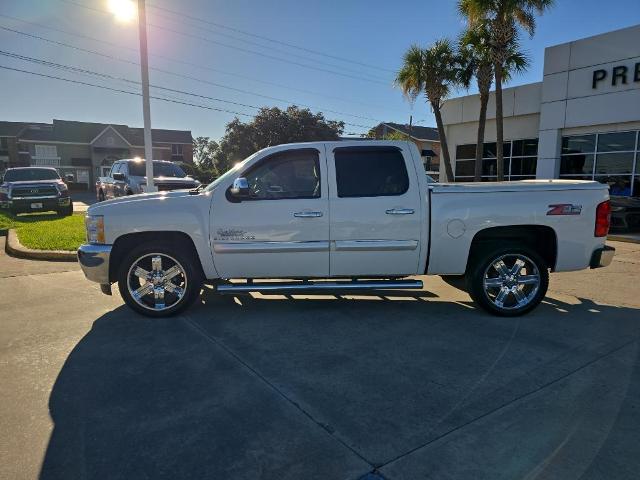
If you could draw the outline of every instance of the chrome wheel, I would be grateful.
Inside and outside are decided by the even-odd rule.
[[[187,276],[184,267],[175,259],[169,255],[158,253],[151,253],[142,256],[133,262],[127,274],[127,288],[133,300],[140,306],[148,310],[159,311],[166,310],[178,304],[184,297],[187,287]]]
[[[488,299],[495,307],[505,310],[516,310],[527,306],[536,297],[541,283],[541,276],[537,265],[527,256],[520,254],[505,254],[494,259],[484,271],[483,280],[484,293]]]

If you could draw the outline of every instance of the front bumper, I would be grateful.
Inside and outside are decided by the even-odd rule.
[[[611,264],[612,261],[615,254],[615,248],[606,245],[595,250],[592,255],[590,263],[590,268],[594,269],[595,268],[605,267]]]
[[[109,262],[112,245],[84,244],[79,247],[77,254],[78,259],[86,278],[91,281],[104,285],[108,285],[111,283],[109,277]]]
[[[49,197],[24,197],[0,200],[0,208],[4,208],[11,209],[17,213],[21,213],[57,210],[70,205],[70,196],[62,197],[53,196]],[[32,208],[32,204],[40,204],[42,208]]]

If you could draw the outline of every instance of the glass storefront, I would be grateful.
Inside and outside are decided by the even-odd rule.
[[[535,178],[537,162],[538,138],[505,141],[503,145],[504,165],[504,180],[519,180]],[[455,181],[460,182],[474,181],[475,159],[476,144],[466,144],[456,146]],[[482,181],[497,181],[496,142],[483,143]]]
[[[611,195],[630,196],[640,197],[640,158],[639,131],[618,132],[568,136],[562,137],[562,152],[560,170],[560,178],[595,180],[609,185]]]

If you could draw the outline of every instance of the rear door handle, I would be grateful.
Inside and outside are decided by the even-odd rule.
[[[301,212],[297,212],[293,213],[294,218],[295,217],[302,218],[313,218],[322,217],[323,213],[322,212],[312,211],[305,211]]]
[[[388,209],[386,210],[386,214],[391,215],[405,215],[414,214],[414,209],[406,208],[391,208],[393,209]]]

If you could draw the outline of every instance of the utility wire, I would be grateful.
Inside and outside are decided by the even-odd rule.
[[[132,95],[141,96],[140,93],[134,92],[92,83],[55,76],[16,68],[3,65],[0,65],[1,69],[13,71],[66,82],[108,90],[114,92]],[[151,95],[149,98],[153,99],[211,110],[249,117],[254,117],[255,115],[208,106],[161,97]],[[372,128],[369,126],[346,122],[341,122],[347,125],[367,129]],[[190,94],[204,99],[208,97],[195,94]],[[181,92],[173,89],[165,89],[170,91]],[[134,84],[139,82],[132,81]],[[260,107],[251,107],[255,109]]]
[[[122,77],[118,77],[111,75],[68,65],[61,64],[45,60],[0,50],[0,55],[24,61],[62,70],[73,73],[77,73],[84,74],[110,80],[121,81],[139,86],[141,82]],[[261,107],[253,105],[197,94],[181,90],[164,87],[157,85],[151,84],[148,86],[161,90],[200,98],[255,109],[260,109]]]
[[[137,96],[142,96],[141,93],[124,90],[82,81],[65,78],[11,67],[4,65],[0,65],[0,69],[23,73],[32,75],[66,82],[76,84],[107,90],[114,92]],[[211,110],[243,116],[250,117],[254,117],[254,115],[208,106],[175,100],[167,98],[154,96],[150,96],[151,99],[163,101]]]
[[[320,60],[297,54],[281,49],[265,45],[257,41],[244,39],[236,36],[221,32],[216,31],[209,28],[195,25],[189,25],[190,29],[196,29],[216,35],[238,42],[243,42],[247,44],[270,50],[272,52],[278,53],[287,56],[313,62],[314,65],[322,65],[336,69],[342,72],[346,72],[354,74],[359,78],[363,73],[361,69],[346,68],[345,66]],[[170,16],[157,13],[153,13],[153,18],[159,18],[169,22],[180,22]],[[372,76],[367,74],[367,78],[384,82],[388,82],[390,80],[377,76]],[[149,25],[159,29],[168,29],[164,24],[162,26],[149,23]],[[184,25],[183,22],[178,25]],[[234,44],[233,48],[237,48]]]
[[[295,104],[304,107],[336,114],[349,116],[366,120],[372,120],[380,123],[381,121],[376,118],[323,108],[303,103],[266,95],[217,83],[191,76],[149,66],[149,69],[178,77],[246,94],[252,95],[271,100],[287,104]],[[95,55],[133,65],[140,66],[138,62],[133,61],[96,51],[57,41],[44,37],[5,27],[0,25],[0,29],[56,45]]]
[[[368,106],[374,106],[379,108],[383,108],[382,106],[373,104],[369,102],[359,101],[321,93],[268,81],[249,76],[218,69],[209,66],[191,62],[176,58],[159,54],[150,53],[149,56],[175,63],[191,67],[244,79],[254,82],[277,87],[306,94],[323,97],[350,103]],[[60,29],[43,24],[29,21],[16,17],[0,13],[0,17],[67,35],[89,40],[122,50],[127,50],[138,53],[140,49],[124,45],[114,43],[98,38],[67,30]]]
[[[315,66],[284,58],[258,51],[233,45],[197,35],[177,30],[149,22],[147,22],[147,26],[190,38],[252,54],[269,59],[291,64],[305,68],[344,77],[377,84],[388,86],[390,82],[359,76]],[[89,6],[70,0],[59,0],[59,1],[77,6],[106,15],[112,15],[108,11]]]
[[[210,20],[189,15],[154,4],[148,4],[147,7],[153,9],[191,20],[203,23],[215,27],[231,31],[270,42],[316,55],[362,66],[369,68],[396,74],[395,70],[382,67],[331,54],[312,49],[272,38],[214,22]],[[103,10],[93,7],[71,0],[59,0],[59,1],[103,13],[108,13]]]

